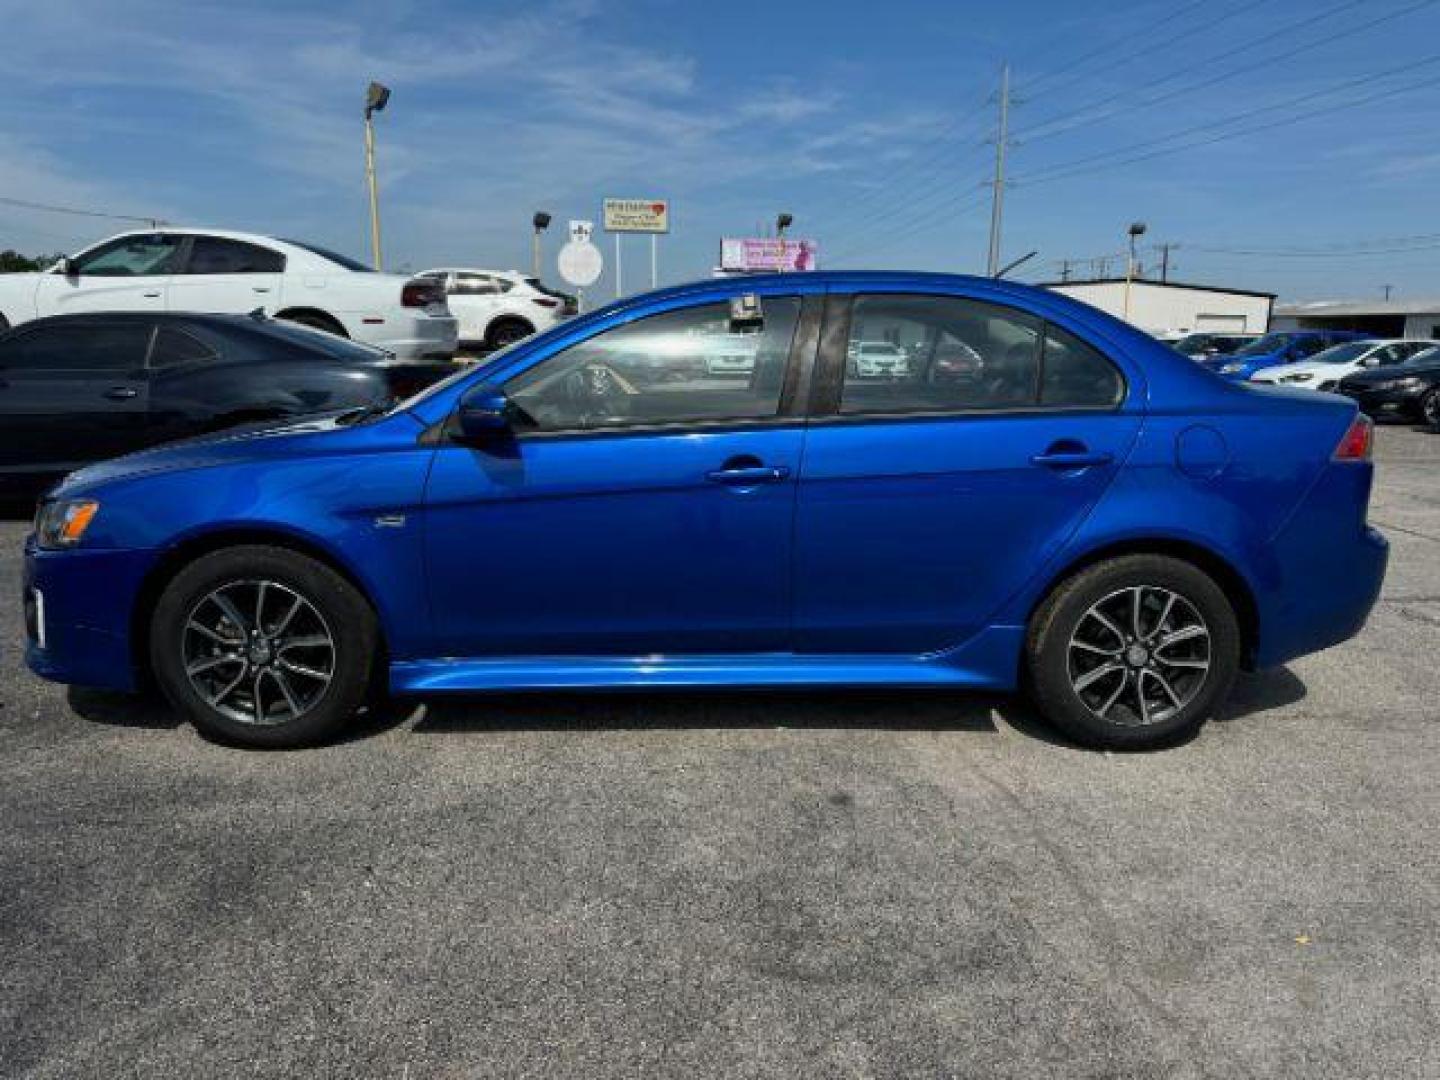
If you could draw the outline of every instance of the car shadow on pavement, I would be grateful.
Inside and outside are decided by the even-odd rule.
[[[117,727],[156,729],[175,729],[183,723],[181,718],[157,692],[128,693],[72,686],[67,688],[67,701],[71,710],[83,719],[93,723]]]
[[[625,731],[722,729],[871,730],[997,733],[1003,725],[1030,739],[1060,747],[1083,749],[1047,724],[1023,697],[927,690],[796,690],[788,691],[675,690],[671,691],[541,692],[382,700],[369,708],[336,740],[341,743],[362,742],[409,724],[412,735],[455,735],[526,731]],[[72,687],[68,691],[69,706],[80,718],[102,725],[158,730],[179,728],[183,721],[156,691],[132,694]],[[1303,700],[1307,688],[1287,667],[1261,673],[1242,675],[1216,722],[1228,724]],[[1189,741],[1186,737],[1156,749],[1170,749]]]

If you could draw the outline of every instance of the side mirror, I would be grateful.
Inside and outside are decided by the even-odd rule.
[[[457,415],[459,432],[466,441],[487,441],[510,432],[513,406],[502,387],[490,382],[481,382],[468,389],[460,400]]]
[[[78,276],[78,271],[74,262],[70,257],[66,256],[60,258],[53,267],[54,272],[67,277],[74,277]]]

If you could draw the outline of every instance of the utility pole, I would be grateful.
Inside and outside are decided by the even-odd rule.
[[[1071,272],[1071,260],[1065,259],[1061,261],[1061,282],[1067,282],[1070,280]]]
[[[993,183],[991,224],[987,265],[987,274],[993,277],[999,269],[1005,183],[1006,154],[1008,146],[1008,133],[1010,98],[1010,67],[1007,61],[1001,68],[1001,84],[998,101],[998,119],[996,145],[995,177]]]
[[[1179,244],[1168,242],[1157,245],[1161,255],[1161,283],[1167,283],[1171,264],[1170,255],[1171,250],[1179,246]]]
[[[1391,294],[1394,287],[1387,284],[1382,287],[1384,295],[1384,300],[1388,303],[1391,298]]]

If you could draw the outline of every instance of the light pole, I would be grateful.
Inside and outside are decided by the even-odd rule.
[[[379,272],[382,268],[381,243],[377,182],[375,167],[375,147],[373,123],[373,114],[384,110],[392,93],[389,88],[372,80],[367,89],[365,109],[365,136],[366,168],[370,207],[372,250],[374,269]]]
[[[551,215],[543,211],[537,211],[532,218],[533,233],[532,242],[532,256],[533,276],[537,279],[541,278],[541,235],[551,222]]]
[[[1128,238],[1129,242],[1123,306],[1123,318],[1128,322],[1130,317],[1131,297],[1131,288],[1134,275],[1135,263],[1135,248],[1137,239],[1146,233],[1147,227],[1145,223],[1137,221],[1130,225],[1128,231]]]

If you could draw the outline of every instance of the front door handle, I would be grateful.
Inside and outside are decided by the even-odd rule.
[[[107,399],[115,401],[124,401],[132,399],[136,397],[139,392],[134,388],[130,387],[118,386],[105,391],[104,395]]]
[[[253,291],[257,293],[269,293],[271,288],[263,286],[253,286]]]
[[[159,298],[162,294],[157,291],[155,292],[146,292],[142,294],[145,298],[155,299],[153,298]]]
[[[733,486],[750,486],[781,481],[789,477],[790,469],[785,466],[772,466],[754,465],[723,468],[706,473],[707,479],[716,483]]]
[[[1107,465],[1113,462],[1113,455],[1107,452],[1093,452],[1086,450],[1048,451],[1030,458],[1031,464],[1040,467],[1062,470],[1079,469]]]

